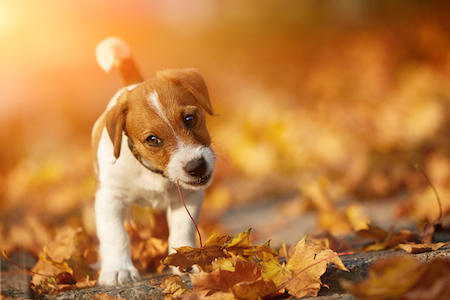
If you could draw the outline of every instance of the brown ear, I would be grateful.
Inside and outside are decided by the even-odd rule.
[[[211,104],[207,87],[205,81],[203,77],[197,69],[193,68],[186,68],[184,69],[167,70],[158,73],[158,75],[180,82],[183,86],[189,90],[199,103],[202,108],[210,115],[215,115]]]
[[[125,101],[128,95],[129,91],[125,89],[123,93],[119,97],[116,104],[107,112],[106,119],[106,128],[114,147],[114,155],[117,159],[120,155],[121,146],[122,140],[122,133],[125,128],[125,122],[127,106]]]

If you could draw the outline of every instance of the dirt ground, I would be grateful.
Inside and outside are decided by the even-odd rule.
[[[258,239],[253,243],[258,244],[264,243],[270,238],[274,244],[281,242],[293,244],[306,234],[314,234],[316,226],[316,213],[312,212],[305,215],[301,218],[285,219],[281,227],[275,213],[285,201],[289,201],[290,196],[278,202],[272,201],[264,202],[260,205],[252,205],[229,211],[223,218],[224,225],[234,232],[240,232],[248,228],[251,223],[254,227],[254,231],[259,232]],[[3,259],[1,260],[1,289],[4,299],[14,298],[33,299],[91,299],[91,295],[102,293],[107,293],[112,296],[116,297],[120,296],[126,299],[164,299],[162,288],[149,282],[159,282],[170,273],[158,274],[146,274],[140,282],[133,283],[111,287],[96,287],[59,293],[54,295],[50,294],[38,296],[33,294],[29,287],[30,276]],[[345,272],[328,266],[327,272],[322,276],[323,283],[330,287],[321,289],[318,297],[304,299],[329,300],[333,299],[349,300],[355,298],[340,287],[339,281],[344,279],[357,283],[367,278],[368,270],[371,264],[378,259],[404,255],[402,250],[387,250],[374,252],[358,252],[354,254],[340,257],[350,272]],[[398,200],[379,203],[366,203],[365,208],[370,214],[371,220],[385,228],[405,228],[414,224],[409,220],[396,220],[392,217]],[[450,245],[436,251],[414,255],[419,261],[430,261],[436,258],[442,258],[450,260]],[[36,260],[32,256],[25,254],[17,254],[10,258],[25,268],[32,268]],[[447,233],[436,236],[437,241],[450,241],[450,235]],[[183,279],[187,285],[192,287],[188,276],[184,274]],[[275,228],[269,234],[268,227]],[[273,218],[266,218],[267,215],[276,216]]]

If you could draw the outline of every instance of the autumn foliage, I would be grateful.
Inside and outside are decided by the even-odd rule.
[[[187,299],[259,299],[272,297],[286,293],[296,297],[316,296],[322,285],[320,278],[326,270],[327,265],[331,263],[336,267],[343,270],[347,270],[336,253],[314,240],[307,244],[305,237],[295,246],[293,255],[286,259],[287,263],[280,263],[276,251],[270,248],[269,243],[259,246],[252,246],[249,240],[250,230],[233,237],[227,236],[219,237],[212,235],[202,248],[181,247],[176,249],[176,253],[169,255],[163,263],[178,267],[182,270],[189,268],[194,265],[198,266],[202,272],[190,275],[193,287],[193,291],[188,290],[176,275],[165,280],[163,284],[166,288],[165,293],[171,297],[183,295]]]
[[[112,95],[122,86],[117,74],[104,74],[95,63],[94,46],[110,34],[119,35],[131,44],[145,77],[167,67],[197,67],[205,76],[217,116],[207,119],[218,159],[214,182],[207,191],[199,227],[203,235],[212,237],[202,248],[179,248],[177,253],[167,258],[167,230],[164,219],[148,208],[133,208],[127,228],[130,237],[133,262],[142,274],[163,270],[161,260],[183,270],[193,266],[204,271],[198,279],[206,289],[185,290],[178,279],[168,279],[165,284],[166,293],[188,297],[240,297],[246,293],[273,295],[285,290],[292,295],[316,294],[324,266],[333,260],[334,251],[365,251],[394,250],[411,253],[434,250],[444,245],[433,241],[435,231],[448,229],[450,222],[450,22],[448,1],[364,1],[341,7],[343,1],[209,1],[197,6],[180,2],[176,8],[163,1],[91,1],[85,6],[77,0],[34,2],[19,0],[0,2],[0,24],[2,96],[0,113],[0,248],[8,253],[25,253],[37,259],[32,284],[36,292],[46,293],[94,285],[96,278],[97,245],[93,212],[95,185],[90,146],[90,130]],[[301,219],[313,212],[316,232],[323,232],[328,239],[328,245],[305,241],[294,246],[303,235],[294,237],[281,262],[270,245],[250,246],[247,231],[232,238],[227,235],[252,227],[256,229],[251,238],[262,237],[278,246],[287,241],[276,239],[276,229],[287,226],[285,221]],[[234,232],[222,220],[229,208],[257,207],[264,201],[272,201],[277,213],[260,217],[266,221],[262,228],[251,225]],[[368,217],[367,206],[395,203],[389,226],[378,224]],[[409,267],[385,264],[379,267],[386,275],[419,270],[421,274],[440,274],[432,267],[401,260]],[[245,282],[230,282],[227,290],[209,290],[207,281],[238,276],[241,271],[252,273]],[[423,288],[424,277],[405,278],[407,289]],[[350,290],[359,295],[366,290],[374,298],[373,290],[362,285]],[[341,236],[351,237],[364,242],[355,245]],[[407,220],[409,228],[389,227]],[[433,187],[424,178],[416,164],[426,173]],[[434,189],[440,193],[441,205],[437,204]],[[448,282],[435,280],[435,289]]]
[[[450,265],[448,260],[437,259],[427,263],[422,263],[409,256],[404,256],[378,260],[370,267],[368,279],[358,284],[353,284],[347,281],[341,281],[342,286],[353,294],[357,299],[364,300],[389,299],[398,299],[413,300],[426,299],[443,300],[447,299],[450,292]]]

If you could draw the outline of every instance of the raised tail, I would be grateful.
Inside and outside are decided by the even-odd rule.
[[[105,72],[109,72],[114,67],[118,69],[122,78],[124,85],[127,86],[142,82],[143,79],[132,57],[131,49],[122,39],[115,37],[109,37],[98,44],[96,48],[96,55],[98,64]]]

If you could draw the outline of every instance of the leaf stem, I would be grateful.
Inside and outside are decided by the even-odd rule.
[[[294,273],[294,276],[293,276],[286,282],[281,286],[281,289],[283,289],[295,278],[301,273],[310,268],[322,262],[326,261],[335,257],[341,256],[354,254],[354,252],[342,252],[344,253],[339,253],[323,259],[316,262],[304,268],[297,273]]]
[[[31,274],[32,275],[38,275],[48,277],[52,277],[52,275],[47,275],[35,272],[27,269],[14,262],[10,259],[7,257],[6,253],[7,252],[3,250],[2,253],[3,257],[9,262],[19,268]]]
[[[180,197],[185,208],[195,227],[199,237],[200,247],[203,248],[202,239],[199,229],[194,219],[190,213],[185,203],[184,199],[182,195],[180,186],[179,181],[177,181],[177,185]]]
[[[427,175],[424,170],[422,170],[417,164],[416,167],[422,174],[426,180],[428,184],[432,189],[435,195],[438,202],[439,208],[439,216],[438,220],[440,224],[442,217],[442,206],[441,201],[439,197],[438,193],[436,189],[429,179]]]

